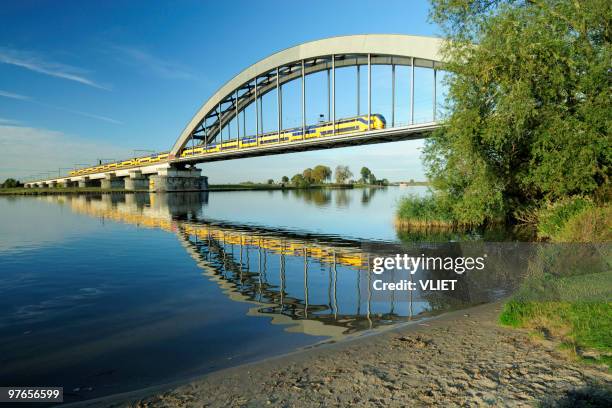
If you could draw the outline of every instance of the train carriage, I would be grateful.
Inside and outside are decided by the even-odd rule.
[[[335,127],[332,122],[325,122],[313,125],[282,130],[281,132],[269,132],[256,136],[251,136],[213,143],[206,145],[201,144],[194,147],[185,148],[179,157],[183,158],[243,148],[247,148],[277,143],[281,143],[313,139],[325,137],[343,135],[371,130],[380,130],[386,127],[385,118],[380,114],[373,114],[341,119],[335,122]],[[68,174],[73,176],[145,165],[163,162],[168,160],[169,152],[163,152],[147,156],[140,157],[72,171]]]

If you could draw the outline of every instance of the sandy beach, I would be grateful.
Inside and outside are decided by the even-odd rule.
[[[437,406],[610,406],[612,402],[612,375],[603,367],[591,366],[572,361],[558,352],[552,343],[533,340],[527,332],[498,326],[497,319],[502,303],[496,303],[446,314],[437,318],[393,329],[379,334],[319,347],[264,361],[219,371],[182,385],[141,391],[78,404],[89,407],[246,407],[270,406],[293,407],[361,406],[366,407]]]

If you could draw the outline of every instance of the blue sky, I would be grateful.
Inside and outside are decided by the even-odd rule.
[[[197,2],[103,1],[23,1],[5,2],[0,9],[0,179],[11,176],[23,177],[77,164],[94,163],[96,159],[129,157],[136,149],[168,150],[196,111],[215,90],[241,70],[276,51],[307,41],[338,35],[369,33],[398,33],[420,35],[437,35],[439,30],[427,21],[428,3],[424,1],[322,1],[296,2],[270,1],[264,4],[251,2]],[[418,151],[423,142],[415,141],[248,159],[209,164],[202,167],[212,183],[278,178],[321,163],[329,165],[350,164],[355,174],[363,164],[369,166],[377,176],[395,180],[424,177]],[[287,107],[288,123],[292,113]],[[387,75],[383,70],[378,75]]]

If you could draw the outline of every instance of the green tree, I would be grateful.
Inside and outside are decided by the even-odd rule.
[[[335,178],[336,182],[340,184],[344,184],[347,180],[351,178],[353,175],[348,166],[340,165],[338,165],[335,170]]]
[[[332,176],[332,172],[330,168],[326,166],[322,165],[317,165],[312,171],[312,176],[314,180],[315,183],[322,183],[329,180]]]
[[[372,173],[370,173],[368,177],[367,183],[368,182],[370,184],[376,184],[377,182],[377,180],[374,174]]]
[[[607,185],[612,152],[610,111],[611,9],[609,0],[543,0],[539,1],[487,0],[432,0],[431,18],[443,28],[448,40],[443,51],[449,70],[446,126],[425,142],[424,157],[428,175],[437,193],[436,198],[459,222],[477,224],[498,218],[511,218],[517,210],[534,208],[546,201],[573,195],[593,195]]]
[[[23,186],[24,185],[17,180],[12,178],[9,178],[5,180],[1,185],[2,188],[14,188]]]
[[[306,168],[302,173],[303,178],[307,181],[306,182],[310,184],[314,182],[313,174],[313,170],[310,168]]]
[[[371,170],[370,169],[366,167],[362,167],[360,171],[361,176],[361,180],[363,183],[367,183],[371,174]]]
[[[274,180],[272,179],[268,179],[267,182],[268,185],[270,185],[274,184]]]
[[[287,176],[283,176],[281,180],[283,184],[284,183],[288,183],[289,182],[289,178]]]
[[[294,186],[299,187],[307,187],[310,183],[306,180],[302,174],[296,174],[291,178],[291,182]]]

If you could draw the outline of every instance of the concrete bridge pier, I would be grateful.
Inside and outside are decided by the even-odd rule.
[[[68,188],[75,187],[79,184],[76,182],[74,182],[69,180],[65,180],[65,181],[60,182],[60,186],[64,188]]]
[[[78,187],[80,188],[93,187],[99,187],[100,185],[100,181],[98,180],[92,180],[88,178],[82,178],[84,179],[78,181]]]
[[[119,178],[112,174],[107,174],[104,178],[100,180],[102,189],[120,189],[124,188],[124,182],[123,178]]]
[[[55,181],[50,181],[46,183],[48,184],[47,185],[51,188],[56,188],[58,185],[59,184]]]
[[[149,187],[149,181],[148,177],[144,175],[139,171],[135,171],[133,172],[129,172],[129,176],[124,179],[124,188],[129,191],[142,190],[147,190]]]
[[[164,192],[187,191],[202,191],[208,189],[207,177],[201,175],[201,170],[194,167],[185,169],[171,168],[162,169],[158,171],[157,175],[151,175],[149,181],[149,192]]]

